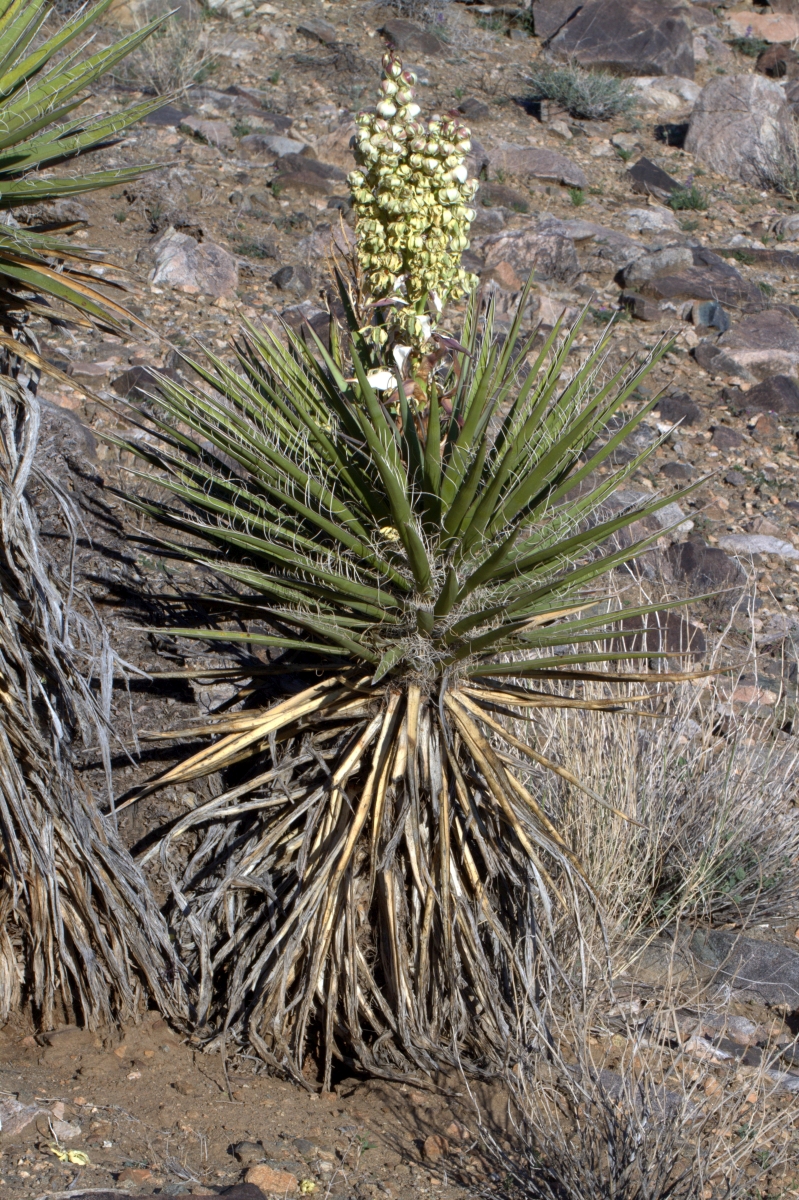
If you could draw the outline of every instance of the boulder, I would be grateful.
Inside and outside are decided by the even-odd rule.
[[[532,0],[532,11],[535,36],[547,40],[553,37],[579,10],[582,5],[582,0]]]
[[[391,46],[402,53],[410,52],[430,56],[437,56],[443,49],[443,44],[436,36],[410,21],[399,19],[391,19],[384,23],[380,31]]]
[[[708,592],[716,592],[713,603],[720,608],[732,609],[740,599],[747,581],[746,576],[740,566],[720,549],[711,547],[699,539],[673,544],[666,553],[666,562],[678,583],[695,595]]]
[[[313,151],[319,159],[336,166],[347,172],[352,171],[356,166],[353,150],[353,140],[357,132],[357,127],[354,122],[348,120],[332,131],[320,136],[313,145]]]
[[[680,232],[681,228],[677,217],[673,210],[658,206],[643,208],[633,208],[626,211],[625,229],[630,233],[647,233]]]
[[[799,386],[795,380],[785,375],[777,374],[769,376],[753,387],[748,392],[740,394],[740,404],[747,409],[771,412],[782,414],[799,414]]]
[[[746,316],[714,342],[701,343],[704,348],[701,355],[697,346],[696,357],[700,364],[713,375],[727,374],[750,382],[765,379],[776,374],[796,376],[799,372],[799,328],[794,318],[777,308]]]
[[[229,125],[224,121],[208,119],[187,115],[180,122],[180,130],[188,132],[209,144],[225,150],[233,150],[236,143]]]
[[[311,18],[301,21],[296,30],[310,40],[326,45],[330,45],[338,40],[339,34],[335,26],[329,22],[318,18]]]
[[[779,13],[755,13],[750,9],[745,12],[741,11],[729,14],[726,19],[736,37],[754,37],[771,43],[794,42],[799,39],[799,17],[795,11]]]
[[[641,294],[660,302],[689,301],[714,301],[729,307],[739,307],[745,304],[752,307],[762,307],[764,300],[759,288],[753,283],[744,279],[739,272],[721,257],[702,247],[692,247],[693,266],[685,266],[674,269],[666,268],[649,276],[640,286]],[[639,273],[645,273],[647,259],[657,257],[648,255],[641,262]],[[700,365],[704,365],[697,354]]]
[[[747,556],[757,554],[773,555],[786,560],[799,560],[799,550],[791,543],[775,536],[762,533],[752,533],[748,534],[726,534],[718,539],[720,548],[734,554]],[[799,1007],[799,997],[796,1005]]]
[[[483,239],[479,251],[484,254],[485,266],[489,269],[503,263],[509,264],[523,281],[534,271],[537,279],[558,281],[571,284],[579,277],[581,271],[573,240],[556,231],[542,231],[534,227],[528,227],[518,230],[509,230]]]
[[[717,77],[702,90],[691,115],[685,148],[696,160],[717,173],[750,185],[759,186],[771,163],[777,158],[785,138],[789,136],[792,117],[782,90],[776,83],[756,74]]]
[[[555,36],[550,43],[551,52],[587,68],[603,68],[625,76],[652,75],[694,77],[693,34],[678,5],[666,2],[654,4],[649,0],[588,0],[581,9]]]
[[[235,296],[238,285],[238,271],[236,260],[222,247],[210,242],[199,242],[192,236],[178,232],[170,226],[158,239],[153,248],[155,256],[155,270],[152,281],[155,285],[165,285],[188,294],[204,294],[216,299]]]
[[[677,245],[667,247],[647,254],[628,265],[622,272],[622,280],[625,288],[645,282],[659,275],[674,274],[681,270],[693,267],[693,254],[691,248]]]
[[[535,178],[577,188],[585,188],[589,185],[587,177],[581,168],[559,153],[542,147],[523,146],[510,143],[504,143],[489,152],[489,164],[492,174],[499,170],[520,178]]]
[[[799,1009],[799,951],[784,945],[741,936],[734,930],[713,929],[696,931],[691,939],[690,948],[699,961],[717,972],[717,978],[737,990],[753,994],[766,1004],[783,1006],[792,1011]]]

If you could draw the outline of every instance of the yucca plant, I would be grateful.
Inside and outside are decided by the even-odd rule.
[[[102,290],[92,266],[98,255],[15,223],[12,212],[20,206],[109,186],[136,177],[142,168],[63,174],[54,169],[113,139],[163,100],[147,101],[116,115],[72,116],[83,100],[78,95],[153,32],[161,20],[91,55],[82,40],[111,1],[81,10],[48,37],[42,28],[54,9],[41,1],[0,0],[0,207],[7,214],[0,231],[0,373],[18,377],[0,380],[0,887],[0,1020],[26,1001],[45,1029],[64,1017],[94,1026],[136,1017],[144,992],[175,1018],[183,1012],[179,969],[165,924],[146,881],[120,837],[113,816],[102,818],[100,803],[78,780],[74,758],[77,743],[99,746],[106,768],[111,802],[110,695],[117,663],[105,628],[88,602],[78,605],[70,567],[62,577],[40,539],[36,492],[54,490],[67,536],[75,540],[80,523],[62,486],[52,481],[36,450],[42,412],[31,381],[22,387],[20,359],[44,369],[25,319],[30,314],[117,327],[129,314]]]
[[[174,890],[169,919],[193,987],[197,1024],[206,1037],[249,1043],[268,1062],[301,1079],[309,1049],[322,1065],[321,1083],[329,1088],[334,1058],[389,1076],[458,1062],[488,1070],[506,1058],[549,970],[554,928],[586,886],[581,865],[537,798],[536,773],[548,768],[580,787],[573,775],[507,726],[555,706],[628,712],[636,697],[614,685],[677,677],[621,669],[620,660],[645,656],[614,650],[619,618],[650,610],[609,606],[600,579],[651,543],[614,548],[613,536],[674,497],[604,519],[601,505],[647,457],[598,475],[656,401],[638,407],[589,459],[587,449],[622,410],[665,348],[642,364],[609,370],[610,330],[581,363],[577,354],[582,318],[571,331],[521,332],[528,291],[504,341],[493,333],[493,308],[471,295],[460,340],[435,331],[434,305],[415,381],[385,363],[408,364],[414,355],[393,353],[402,336],[417,337],[420,323],[378,318],[390,337],[377,339],[340,278],[349,333],[331,324],[330,344],[246,326],[237,347],[238,370],[213,355],[192,363],[205,385],[196,391],[162,378],[157,408],[140,414],[146,436],[123,443],[146,460],[172,499],[138,499],[139,509],[181,533],[172,549],[221,573],[227,586],[209,598],[210,627],[171,629],[172,635],[211,639],[239,649],[240,666],[221,669],[217,678],[251,677],[241,708],[165,736],[214,739],[137,794],[223,771],[222,790],[160,830],[151,831],[141,862],[159,860]],[[606,683],[606,699],[586,700],[579,687],[586,679]]]
[[[72,115],[86,100],[85,90],[140,45],[168,18],[162,16],[100,51],[87,55],[83,39],[112,2],[104,0],[90,8],[83,7],[47,37],[42,35],[43,27],[55,10],[43,0],[0,0],[0,208],[9,214],[0,231],[0,321],[7,339],[23,324],[25,313],[65,317],[84,324],[95,320],[110,326],[132,317],[97,285],[103,279],[92,268],[97,252],[75,246],[48,233],[18,226],[13,219],[13,209],[124,183],[140,175],[147,167],[119,168],[68,174],[54,169],[82,157],[93,148],[107,147],[126,129],[164,103],[162,98],[147,100],[115,114],[102,113],[86,118]]]

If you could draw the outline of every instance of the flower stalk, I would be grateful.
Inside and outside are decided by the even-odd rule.
[[[415,73],[404,69],[396,54],[388,53],[382,59],[384,77],[380,86],[381,97],[374,112],[363,112],[358,115],[357,169],[348,176],[356,214],[357,255],[376,318],[364,331],[376,346],[387,348],[399,364],[409,356],[410,375],[419,375],[423,359],[433,350],[433,337],[447,303],[472,291],[478,280],[461,267],[461,254],[469,247],[468,229],[476,214],[470,205],[478,185],[467,177],[465,157],[471,148],[470,130],[458,122],[434,114],[426,124],[418,119],[421,110],[414,100]]]

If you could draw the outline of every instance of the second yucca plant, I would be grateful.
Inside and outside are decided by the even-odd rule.
[[[174,942],[192,980],[197,1024],[213,1039],[253,1046],[263,1059],[302,1080],[309,1050],[322,1065],[320,1083],[329,1088],[334,1059],[389,1076],[460,1062],[487,1069],[507,1059],[524,1013],[534,1010],[549,934],[583,882],[581,864],[537,797],[536,771],[553,769],[579,787],[572,774],[508,728],[508,717],[527,719],[545,707],[625,708],[611,685],[643,678],[619,671],[613,646],[620,614],[609,606],[598,580],[644,547],[608,548],[613,535],[668,500],[605,520],[599,506],[643,460],[597,475],[653,404],[627,416],[592,459],[586,452],[630,398],[655,360],[613,373],[607,366],[608,333],[582,364],[569,368],[580,330],[520,333],[525,300],[504,342],[494,336],[492,310],[471,297],[459,341],[437,330],[442,305],[429,304],[427,324],[405,321],[410,281],[392,267],[391,305],[377,309],[388,339],[378,338],[340,280],[351,333],[341,338],[334,322],[329,345],[247,327],[238,346],[239,371],[214,358],[195,364],[206,385],[200,393],[162,379],[159,416],[131,447],[156,466],[173,499],[168,503],[139,500],[140,507],[180,533],[179,552],[214,567],[228,582],[215,599],[216,627],[171,632],[238,645],[248,686],[242,708],[168,736],[212,736],[211,743],[153,782],[152,788],[226,771],[224,789],[148,839],[144,861],[158,857],[172,883]],[[454,201],[445,178],[425,211],[433,230],[452,226],[441,211]],[[457,280],[464,225],[442,247],[450,280]],[[406,149],[390,128],[381,146],[394,172]],[[585,699],[579,682],[599,679],[608,685],[602,700]],[[386,211],[385,228],[394,223],[392,254],[408,262],[393,212]],[[362,193],[363,219],[380,223],[380,206]],[[401,376],[416,354],[418,378]]]

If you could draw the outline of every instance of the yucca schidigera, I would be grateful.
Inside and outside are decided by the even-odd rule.
[[[486,1069],[506,1059],[550,963],[546,948],[583,875],[566,837],[536,798],[536,772],[553,769],[577,788],[580,782],[509,725],[552,707],[627,711],[634,698],[612,686],[670,677],[619,671],[617,660],[646,656],[614,649],[619,617],[597,585],[601,577],[640,552],[652,539],[613,549],[612,536],[674,499],[673,495],[608,519],[600,506],[647,457],[614,467],[612,455],[656,401],[620,416],[664,348],[643,363],[610,370],[608,330],[582,361],[577,351],[582,317],[571,331],[521,332],[527,292],[505,339],[494,337],[492,306],[470,297],[460,342],[449,338],[446,355],[431,356],[421,404],[411,409],[398,371],[392,395],[375,391],[369,380],[391,361],[382,340],[366,337],[344,280],[339,283],[350,335],[332,325],[330,347],[247,325],[237,346],[238,370],[214,355],[193,364],[204,382],[200,392],[162,378],[158,419],[144,417],[149,437],[127,445],[154,465],[173,502],[138,501],[141,509],[182,533],[178,552],[213,567],[228,583],[214,602],[214,628],[172,629],[173,635],[218,640],[240,654],[217,678],[251,677],[241,709],[166,735],[177,739],[211,734],[213,742],[152,782],[155,789],[226,771],[222,791],[151,836],[142,860],[158,857],[174,891],[174,937],[192,984],[198,1024],[208,1035],[253,1046],[263,1059],[301,1079],[309,1046],[318,1054],[325,1088],[337,1056],[384,1076],[456,1062]],[[581,683],[604,683],[604,699],[586,699]],[[616,417],[601,449],[588,451]],[[399,319],[397,336],[419,336]]]
[[[349,176],[356,216],[357,256],[372,300],[378,304],[378,318],[364,330],[377,346],[396,339],[396,360],[404,367],[401,351],[404,345],[417,357],[430,347],[432,332],[446,303],[471,292],[478,281],[461,267],[461,254],[468,246],[468,230],[476,211],[469,206],[477,189],[477,180],[468,180],[465,158],[471,147],[470,131],[458,121],[434,116],[425,124],[417,119],[421,109],[413,98],[414,72],[405,70],[395,53],[384,55],[381,94],[375,113],[359,113],[356,158],[360,167]]]

